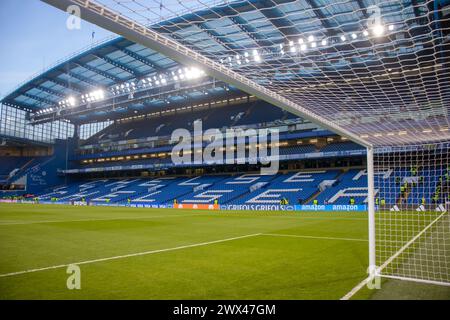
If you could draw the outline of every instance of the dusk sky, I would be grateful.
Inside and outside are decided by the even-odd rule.
[[[113,34],[92,24],[82,21],[80,30],[69,30],[66,26],[66,21],[69,15],[38,0],[0,0],[0,36],[2,44],[0,52],[0,98],[11,92],[16,86],[55,62],[71,54],[92,44],[92,33],[95,32],[94,41],[99,41]]]

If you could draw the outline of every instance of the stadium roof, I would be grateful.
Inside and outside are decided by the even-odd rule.
[[[229,86],[198,74],[178,85],[169,79],[172,71],[178,74],[181,68],[186,75],[184,67],[161,54],[120,37],[116,37],[72,56],[35,77],[3,98],[2,103],[30,111],[45,119],[45,115],[52,115],[65,107],[71,107],[80,111],[73,114],[66,114],[65,117],[75,121],[90,121],[116,113],[121,116],[128,111],[142,110],[153,106],[158,107],[175,104],[181,104],[186,101],[201,101],[206,93],[213,95],[225,95],[236,90]],[[102,98],[94,97],[89,101],[90,97],[84,97],[98,92],[103,91]],[[91,108],[80,108],[91,102]],[[130,93],[133,93],[133,99],[130,99]],[[47,120],[54,119],[50,116]]]
[[[93,8],[113,9],[129,25],[137,28],[139,23],[197,53],[270,90],[326,122],[331,122],[370,143],[383,144],[401,141],[409,143],[450,138],[449,127],[450,89],[449,80],[449,36],[445,27],[448,20],[440,10],[450,1],[402,0],[345,0],[341,1],[303,0],[174,1],[114,0],[103,1],[69,0],[56,4],[49,0],[43,0],[58,6],[65,2]],[[3,102],[32,110],[56,111],[61,100],[68,107],[79,104],[82,96],[94,90],[93,102],[115,96],[114,88],[163,74],[166,80],[174,83],[169,91],[174,95],[181,90],[180,99],[195,99],[195,94],[187,95],[174,78],[180,67],[175,61],[147,47],[122,38],[117,38],[80,54],[42,74],[4,98]],[[203,69],[181,71],[191,76],[201,92],[205,89],[204,85],[216,87],[217,82],[199,73]],[[146,95],[139,103],[161,105],[161,101],[153,98],[145,100]],[[218,87],[222,94],[227,94],[226,84],[219,82]],[[98,87],[105,88],[106,96],[94,94]],[[75,97],[76,103],[71,102],[69,97]]]

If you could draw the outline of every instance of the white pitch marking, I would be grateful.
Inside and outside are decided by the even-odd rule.
[[[286,237],[303,238],[310,239],[314,239],[333,240],[352,241],[368,242],[367,241],[369,240],[365,239],[349,238],[330,237],[314,236],[299,235],[283,234],[279,234],[265,233],[260,235],[265,236],[269,236]]]
[[[170,248],[147,251],[142,252],[123,255],[97,259],[78,262],[58,265],[45,267],[26,270],[4,274],[0,274],[0,278],[13,276],[42,271],[50,270],[55,269],[64,268],[70,265],[81,265],[90,264],[94,263],[121,259],[152,254],[173,251],[202,246],[230,241],[251,237],[262,235],[259,233],[256,234],[252,234],[229,238],[199,243],[181,246]]]
[[[441,214],[413,238],[409,241],[398,251],[388,259],[379,267],[378,271],[381,273],[382,270],[387,267],[387,265],[393,261],[396,258],[416,240],[440,219],[446,212],[444,212]],[[341,300],[348,300],[361,289],[371,280],[370,276],[358,283],[350,292],[348,292],[343,298],[342,296]],[[382,276],[383,278],[383,275],[379,275]]]
[[[359,283],[349,292],[343,297],[339,300],[348,300],[355,294],[365,286],[371,279],[370,277],[367,277]]]
[[[142,220],[155,218],[176,217],[201,216],[206,215],[203,213],[201,214],[178,214],[166,215],[147,217],[137,216],[139,217],[130,217],[128,216],[124,217],[112,218],[90,219],[61,220],[46,220],[38,221],[18,222],[0,223],[0,226],[19,225],[37,224],[50,223],[75,222],[92,221],[98,221],[121,220]],[[253,215],[249,215],[247,212],[246,215],[241,215],[237,217],[256,217],[279,218],[289,218],[301,220],[301,219],[310,220],[360,220],[365,221],[368,219],[364,218],[328,217],[319,217],[291,216],[285,216],[279,215],[275,216]],[[230,217],[234,216],[231,214],[225,214]]]
[[[65,220],[48,220],[36,221],[22,222],[0,223],[0,226],[19,225],[39,224],[52,223],[76,222],[104,221],[125,220],[144,220],[156,218],[182,217],[184,217],[204,215],[205,214],[180,214],[178,215],[165,215],[145,217],[140,216],[136,217],[128,217],[130,216],[125,217],[109,218],[91,219],[87,219]]]

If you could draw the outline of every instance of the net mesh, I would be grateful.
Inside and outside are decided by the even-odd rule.
[[[378,148],[374,158],[376,201],[377,206],[376,219],[376,250],[377,264],[381,269],[383,275],[450,283],[450,224],[448,203],[450,195],[450,160],[449,143],[434,143],[427,144]]]
[[[448,113],[450,104],[449,67],[449,17],[445,8],[446,1],[404,0],[356,0],[336,1],[314,0],[211,1],[205,0],[98,0],[98,2],[135,21],[148,26],[154,30],[213,60],[218,62],[302,106],[377,145],[401,143],[424,142],[450,138]]]

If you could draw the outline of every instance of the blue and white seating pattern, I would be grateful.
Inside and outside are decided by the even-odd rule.
[[[223,175],[209,175],[190,177],[133,178],[120,180],[116,179],[107,179],[82,182],[75,182],[65,186],[58,187],[38,197],[42,200],[56,199],[61,202],[79,201],[83,199],[94,204],[123,204],[129,202],[133,204],[172,204],[176,199],[178,203],[195,204],[212,204],[216,201],[220,204],[242,205],[263,204],[279,204],[282,198],[286,198],[290,204],[313,204],[316,199],[318,204],[328,204],[345,205],[350,203],[350,198],[354,198],[355,204],[363,204],[367,202],[367,172],[363,169],[354,169],[344,172],[337,170],[320,170],[271,175],[249,174],[242,174],[237,176]],[[419,171],[417,177],[412,177],[408,170],[395,168],[375,173],[375,196],[380,199],[385,199],[387,204],[396,204],[400,197],[399,176],[401,182],[423,176],[423,182],[410,187],[410,196],[407,200],[409,204],[418,205],[423,196],[430,203],[439,181],[439,176],[436,172],[444,175],[447,169],[439,168]]]

